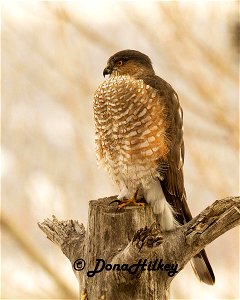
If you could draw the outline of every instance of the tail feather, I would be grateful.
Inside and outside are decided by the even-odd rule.
[[[192,258],[191,263],[193,269],[195,273],[199,280],[209,285],[213,285],[215,282],[215,277],[212,269],[206,254],[205,250],[203,248],[197,255]]]
[[[153,208],[154,213],[159,215],[159,221],[161,228],[165,231],[174,229],[179,226],[176,224],[184,224],[188,222],[192,219],[192,216],[187,203],[185,191],[181,198],[168,192],[167,188],[163,183],[163,181],[160,181],[160,185],[154,181],[150,188],[144,193],[144,197],[148,203],[150,203]],[[198,279],[203,282],[209,285],[213,285],[215,282],[215,277],[213,271],[206,254],[204,249],[192,258],[191,263],[193,269]]]
[[[211,266],[206,254],[205,250],[203,248],[198,254],[193,257],[191,261],[191,265],[194,271],[194,272],[199,280],[207,284],[212,285],[215,283],[215,277]],[[180,202],[178,199],[178,197],[171,194],[167,192],[166,188],[162,184],[163,191],[167,201],[174,207],[177,213],[176,217],[178,222],[181,224],[188,222],[192,219],[192,216],[187,203],[186,198],[185,192]],[[181,207],[178,206],[181,205]]]

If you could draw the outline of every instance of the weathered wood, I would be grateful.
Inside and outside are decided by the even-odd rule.
[[[156,218],[150,206],[143,207],[131,206],[116,211],[116,205],[108,204],[117,197],[110,197],[90,202],[89,207],[88,227],[86,233],[83,224],[79,225],[77,221],[58,221],[54,216],[53,221],[48,219],[39,225],[49,239],[58,245],[69,259],[79,282],[81,299],[95,300],[96,299],[118,300],[133,299],[168,299],[170,285],[172,280],[191,258],[213,240],[228,230],[239,224],[240,216],[240,197],[229,197],[215,202],[187,224],[171,232],[162,233],[156,222]],[[139,268],[135,274],[131,274],[127,271],[119,270],[105,270],[119,264],[123,267],[135,265],[131,269],[132,271],[137,268],[136,263],[144,263],[145,259],[146,268],[150,266],[150,270],[143,271]],[[105,261],[105,267],[103,271],[93,274],[97,263],[97,259],[101,259],[99,266]],[[82,258],[85,262],[85,268],[81,271],[75,270],[83,266]],[[153,270],[160,266],[159,270]]]

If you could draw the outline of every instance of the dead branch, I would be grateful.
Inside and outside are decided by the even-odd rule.
[[[116,197],[111,197],[90,202],[88,229],[86,234],[83,224],[79,225],[77,221],[58,221],[54,216],[52,221],[48,219],[39,225],[49,239],[59,246],[63,252],[70,260],[76,275],[79,281],[81,294],[86,299],[168,299],[170,284],[173,279],[192,257],[215,239],[240,223],[240,197],[229,197],[221,200],[217,200],[187,224],[171,232],[162,232],[156,222],[156,218],[149,206],[142,208],[132,206],[116,212],[116,206],[108,204]]]

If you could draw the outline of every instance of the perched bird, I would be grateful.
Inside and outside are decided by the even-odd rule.
[[[121,193],[118,197],[118,207],[121,208],[129,204],[144,205],[142,198],[152,206],[154,212],[158,217],[161,228],[166,231],[171,230],[191,220],[192,216],[186,201],[186,193],[184,187],[183,173],[184,153],[183,128],[183,112],[179,102],[178,96],[170,84],[155,74],[151,61],[147,55],[135,50],[123,50],[110,57],[102,75],[111,75],[96,90],[94,98],[94,112],[96,132],[96,150],[98,160],[107,170],[120,189]],[[192,259],[192,265],[196,274],[200,280],[208,284],[214,284],[215,278],[204,249]]]

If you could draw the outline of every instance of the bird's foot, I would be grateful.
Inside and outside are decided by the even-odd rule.
[[[132,197],[128,199],[116,200],[113,201],[109,204],[116,203],[118,204],[118,209],[122,209],[124,207],[129,205],[142,206],[142,207],[145,206],[145,201],[143,199],[137,200],[137,192],[139,191],[136,191],[136,192]]]

